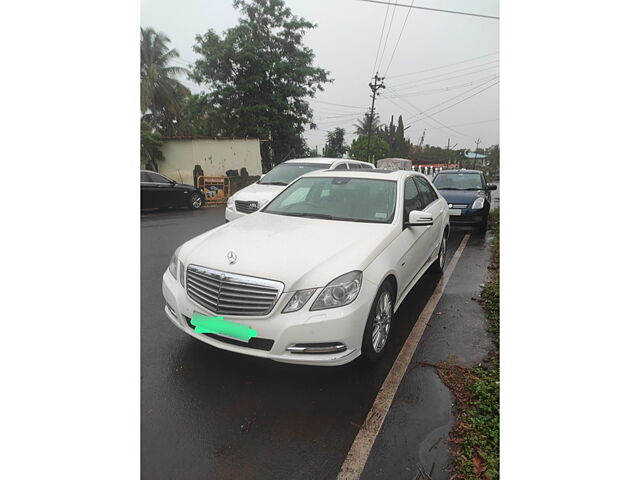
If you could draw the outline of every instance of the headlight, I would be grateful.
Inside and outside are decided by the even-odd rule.
[[[177,265],[178,261],[177,256],[177,249],[173,254],[170,261],[169,267],[169,271],[173,277],[177,280],[178,276],[177,275]]]
[[[169,271],[174,278],[179,281],[184,287],[184,276],[185,268],[183,262],[179,261],[178,256],[179,249],[180,248],[176,249],[171,258],[169,266]]]
[[[485,199],[483,198],[485,197],[478,197],[474,202],[472,206],[472,209],[479,209],[483,208]]]
[[[362,282],[362,272],[358,271],[352,271],[337,278],[328,284],[321,292],[309,310],[318,310],[338,307],[347,305],[353,302],[359,294]]]
[[[282,313],[286,313],[298,311],[304,306],[314,293],[317,289],[308,289],[304,290],[300,290],[294,293],[293,297],[292,297],[283,310]]]

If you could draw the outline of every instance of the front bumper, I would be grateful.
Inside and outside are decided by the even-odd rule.
[[[451,215],[450,213],[449,219],[451,226],[477,226],[481,225],[484,221],[487,214],[484,210],[478,210],[466,209],[462,210],[460,215]]]
[[[338,308],[316,311],[308,311],[310,307],[321,289],[321,287],[300,311],[284,314],[280,313],[294,292],[283,292],[270,314],[264,317],[237,317],[225,316],[226,320],[245,325],[256,330],[258,337],[251,340],[251,345],[209,334],[196,333],[188,322],[195,312],[207,315],[216,315],[192,300],[180,284],[167,270],[163,276],[162,290],[166,302],[165,313],[172,323],[186,333],[203,342],[221,349],[282,362],[307,365],[318,365],[335,366],[349,363],[360,355],[363,333],[377,287],[365,279],[358,297],[352,304]],[[309,353],[297,352],[293,346],[310,344],[342,344],[346,348],[326,353]]]

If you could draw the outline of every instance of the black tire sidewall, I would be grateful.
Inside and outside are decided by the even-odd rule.
[[[378,290],[373,302],[365,327],[362,340],[362,348],[361,346],[362,355],[368,362],[375,362],[383,356],[386,350],[393,327],[393,313],[389,332],[389,336],[385,344],[380,352],[375,351],[371,342],[373,327],[373,322],[375,317],[376,307],[383,292],[388,291],[392,300],[392,313],[395,306],[395,297],[394,290],[389,280],[385,280]]]

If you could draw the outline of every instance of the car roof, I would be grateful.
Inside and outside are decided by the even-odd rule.
[[[357,170],[317,170],[306,174],[301,177],[335,177],[358,178],[376,179],[395,180],[397,181],[412,175],[425,176],[418,172],[407,170],[392,170],[370,169],[359,169]]]
[[[309,158],[303,158],[291,159],[282,163],[299,163],[303,164],[307,163],[314,164],[323,164],[329,166],[333,165],[336,162],[342,162],[365,163],[369,163],[353,159],[347,158],[340,158],[318,157],[311,157]]]
[[[438,172],[438,176],[440,174],[454,173],[463,174],[471,173],[476,174],[482,174],[483,172],[479,170],[459,169],[453,169],[451,170],[443,170]]]

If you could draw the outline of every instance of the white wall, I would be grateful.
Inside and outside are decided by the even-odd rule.
[[[193,170],[196,164],[201,166],[206,176],[225,176],[227,169],[237,169],[239,174],[242,167],[246,168],[250,176],[262,174],[262,170],[259,143],[258,139],[236,139],[230,140],[208,139],[173,139],[164,141],[162,149],[165,159],[158,162],[159,172],[176,181],[189,184],[193,184]]]

